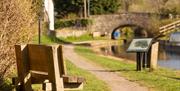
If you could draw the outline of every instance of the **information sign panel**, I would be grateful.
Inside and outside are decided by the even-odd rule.
[[[137,39],[133,39],[131,43],[130,44],[130,45],[127,50],[127,52],[148,52],[148,51],[150,47],[152,42],[152,38],[141,38]]]

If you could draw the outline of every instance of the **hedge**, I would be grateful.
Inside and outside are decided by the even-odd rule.
[[[56,30],[58,28],[72,27],[86,27],[90,25],[92,25],[93,21],[90,19],[62,19],[64,20],[60,19],[58,20],[56,20],[55,25]]]

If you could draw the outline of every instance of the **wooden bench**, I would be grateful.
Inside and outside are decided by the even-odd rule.
[[[42,89],[46,91],[63,91],[67,89],[68,90],[76,90],[81,89],[83,88],[83,84],[84,78],[75,76],[67,76],[65,61],[63,59],[62,45],[50,45],[52,46],[45,45],[28,44],[26,44],[28,45],[15,45],[16,58],[18,74],[18,77],[16,77],[12,79],[17,91],[33,91],[31,84],[43,84]]]

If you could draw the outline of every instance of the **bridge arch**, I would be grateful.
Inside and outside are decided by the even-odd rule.
[[[130,27],[128,28],[132,28],[131,29],[134,34],[134,37],[137,38],[142,37],[140,38],[144,37],[148,37],[149,36],[148,29],[140,25],[136,24],[132,24],[128,23],[129,24],[123,24],[116,27],[110,32],[111,34],[111,39],[117,39],[117,31],[118,33],[119,31],[119,35],[118,36],[121,37],[121,35],[123,35],[122,31],[123,33],[123,28]]]

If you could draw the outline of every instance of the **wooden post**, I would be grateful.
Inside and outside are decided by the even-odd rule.
[[[31,77],[28,59],[28,50],[27,45],[15,45],[16,59],[17,63],[18,75],[20,82],[20,91],[32,91],[31,82]]]
[[[53,46],[48,46],[47,49],[47,53],[49,66],[47,67],[49,67],[48,70],[49,70],[48,73],[50,83],[52,83],[52,90],[55,91],[64,91],[63,80],[61,76],[61,74],[60,70],[62,70],[59,64],[60,64],[58,60],[58,56],[57,52],[58,46],[55,46],[51,47]]]
[[[157,43],[153,43],[151,49],[151,53],[150,66],[150,70],[154,70],[157,69],[157,64],[158,56],[159,42],[155,42]]]

